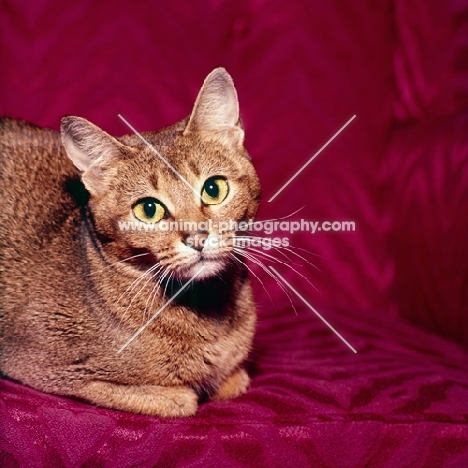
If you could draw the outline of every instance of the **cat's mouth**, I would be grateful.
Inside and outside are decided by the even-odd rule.
[[[179,267],[175,273],[176,275],[185,280],[189,280],[196,276],[199,279],[205,279],[217,276],[226,269],[228,263],[226,258],[214,257],[200,252],[198,259],[187,263]]]
[[[189,280],[196,276],[196,279],[205,279],[218,276],[223,272],[227,270],[230,263],[230,256],[228,252],[208,252],[204,251],[198,252],[193,251],[188,255],[181,258],[171,258],[171,256],[163,260],[158,258],[156,255],[149,251],[139,251],[131,258],[133,266],[140,272],[145,274],[149,271],[155,273],[154,278],[165,278],[170,277],[185,281]]]

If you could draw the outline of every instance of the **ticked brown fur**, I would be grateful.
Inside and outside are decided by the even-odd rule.
[[[132,208],[141,198],[154,197],[166,205],[168,220],[214,221],[251,219],[256,213],[260,190],[256,174],[244,147],[236,94],[230,75],[218,68],[207,77],[189,118],[156,133],[144,133],[146,139],[199,194],[206,179],[217,175],[226,179],[230,188],[226,199],[218,205],[205,205],[193,190],[136,135],[114,138],[78,116],[63,118],[61,134],[12,119],[0,120],[0,321],[0,369],[3,374],[42,391],[78,397],[104,407],[169,417],[194,415],[200,398],[231,399],[245,392],[250,381],[242,366],[251,345],[255,326],[255,309],[245,265],[235,255],[232,245],[237,232],[229,230],[200,233],[227,239],[227,245],[199,251],[186,243],[187,236],[198,232],[119,230],[119,221],[135,221]],[[202,266],[206,267],[189,287],[167,307],[126,347],[122,347]]]

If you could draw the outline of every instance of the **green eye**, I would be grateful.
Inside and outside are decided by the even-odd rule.
[[[157,199],[151,198],[145,198],[137,202],[137,203],[133,208],[133,213],[137,219],[143,222],[150,223],[154,223],[158,222],[165,216],[166,212],[165,208]]]
[[[225,200],[227,196],[229,191],[229,187],[227,181],[223,178],[219,176],[215,176],[206,180],[203,187],[201,196],[203,203],[209,205],[213,205],[218,204]]]

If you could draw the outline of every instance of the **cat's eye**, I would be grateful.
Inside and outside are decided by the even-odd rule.
[[[206,180],[203,186],[201,197],[204,204],[211,205],[218,204],[225,200],[227,196],[229,191],[229,187],[227,181],[222,177],[218,176],[214,176]]]
[[[166,213],[166,209],[157,199],[148,197],[138,201],[133,208],[133,212],[136,218],[141,221],[147,223],[154,223],[158,222],[163,219]]]

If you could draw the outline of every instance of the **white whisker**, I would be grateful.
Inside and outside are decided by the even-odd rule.
[[[123,320],[129,309],[132,305],[137,296],[141,293],[149,282],[156,276],[157,272],[153,275],[150,275],[148,279],[146,281],[140,288],[133,296],[130,301],[129,305],[126,308],[122,316],[121,321]],[[156,264],[148,270],[146,271],[144,275],[143,275],[138,278],[138,282],[142,280],[144,276],[145,276],[157,267],[159,267],[159,264]]]
[[[288,267],[289,268],[308,282],[316,291],[320,293],[320,292],[314,284],[304,275],[297,270],[292,266],[284,261],[280,260],[273,256],[265,252],[255,248],[251,247],[246,247],[251,253],[255,252],[258,255],[262,255],[268,259],[275,262],[280,263]]]
[[[297,316],[297,312],[292,300],[292,297],[284,286],[268,268],[258,259],[254,257],[249,253],[237,248],[233,248],[239,255],[243,256],[257,265],[271,277],[276,281],[279,286],[288,298],[290,302],[293,309]]]
[[[282,252],[280,252],[281,249],[285,250],[289,252],[304,261],[308,264],[316,269],[317,271],[321,271],[316,265],[309,261],[304,257],[300,255],[292,250],[293,249],[301,250],[306,252],[309,254],[318,256],[324,258],[318,255],[303,249],[293,246],[290,243],[287,247],[280,245],[281,246],[270,247],[281,253],[289,260],[291,260]],[[265,239],[270,239],[266,237],[248,236],[238,236],[235,238],[245,241],[255,240],[259,240],[263,241]],[[246,246],[246,248],[251,248],[250,246]]]
[[[117,305],[123,297],[127,294],[130,294],[134,287],[147,275],[151,273],[160,266],[159,263],[156,263],[147,270],[141,275],[133,281],[130,285],[119,297],[116,302]]]
[[[264,220],[259,220],[257,221],[263,223],[273,221],[277,221],[289,218],[289,217],[293,216],[305,208],[306,205],[303,206],[292,213],[283,217],[270,219]]]
[[[248,265],[248,264],[235,256],[236,255],[231,253],[228,255],[236,261],[245,266],[252,275],[258,280],[268,296],[272,305],[274,304],[270,294],[269,293],[261,279],[254,272]]]
[[[145,303],[145,308],[143,312],[143,323],[145,322],[147,313],[148,311],[150,314],[153,307],[154,301],[156,299],[159,288],[159,281],[157,281],[157,282],[153,284],[151,291]],[[157,272],[152,275],[152,279],[153,279],[157,276],[158,272]],[[150,303],[150,307],[148,309],[148,302],[151,301]]]
[[[97,273],[99,273],[117,264],[129,261],[130,260],[139,257],[147,255],[149,255],[149,253],[144,253],[140,254],[134,255],[133,256],[114,262],[104,267],[93,272],[88,274],[87,276],[91,276]]]
[[[203,265],[195,274],[189,282],[184,285],[181,289],[179,289],[177,293],[172,296],[170,300],[165,303],[148,321],[125,343],[117,352],[119,355],[129,344],[135,340],[135,339],[163,310],[173,302],[177,296],[183,292],[183,290],[187,289],[189,286],[195,279],[204,269]]]
[[[275,249],[282,249],[286,250],[297,257],[304,261],[315,269],[320,272],[321,270],[315,265],[304,257],[295,252],[291,249],[289,247],[285,247],[281,246],[279,247],[275,247]]]
[[[173,277],[173,272],[171,271],[168,277],[165,282],[166,283],[164,287],[163,297],[167,296],[166,295],[167,288],[171,279],[172,275]]]
[[[332,330],[354,353],[357,353],[357,350],[337,331],[318,311],[309,303],[306,300],[300,293],[296,291],[296,289],[272,267],[270,265],[270,268],[297,296],[299,298],[319,317],[322,322],[326,324],[328,328]]]

